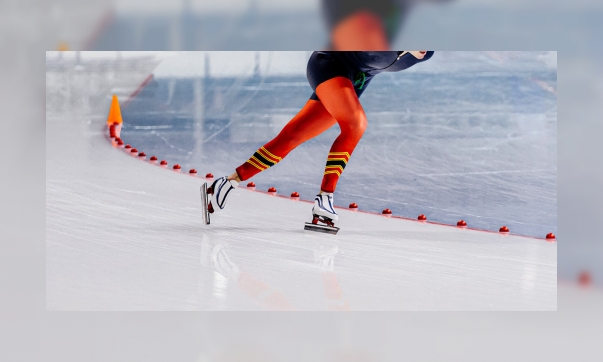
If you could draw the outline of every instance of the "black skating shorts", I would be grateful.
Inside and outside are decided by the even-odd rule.
[[[318,85],[330,79],[337,77],[344,77],[350,79],[353,84],[358,98],[363,93],[372,78],[358,70],[351,69],[344,64],[332,54],[328,52],[314,52],[309,59],[307,69],[307,78],[311,87],[314,92],[310,98],[313,100],[319,100],[315,92]]]
[[[391,43],[400,26],[402,19],[408,8],[411,1],[407,0],[322,0],[322,11],[328,27],[329,33],[343,20],[351,15],[360,11],[367,11],[379,17],[384,25],[387,38]]]

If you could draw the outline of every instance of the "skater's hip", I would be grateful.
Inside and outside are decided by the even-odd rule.
[[[324,82],[337,77],[343,77],[349,79],[354,85],[357,97],[360,97],[372,77],[366,73],[347,64],[338,57],[336,52],[330,52],[316,51],[311,56],[308,62],[307,71],[307,78],[311,87],[314,92],[310,98],[314,100],[319,100],[315,92],[317,87]]]

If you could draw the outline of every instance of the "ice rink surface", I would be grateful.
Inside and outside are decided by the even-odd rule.
[[[52,310],[557,310],[557,244],[534,238],[485,232],[404,220],[345,210],[340,211],[340,233],[336,236],[303,232],[303,224],[310,216],[310,204],[240,188],[230,199],[227,210],[215,216],[209,227],[202,224],[199,194],[202,179],[177,172],[144,162],[114,147],[106,138],[105,126],[108,99],[98,92],[101,104],[89,104],[94,77],[83,69],[75,71],[53,69],[47,77],[46,272],[46,308]],[[147,76],[139,68],[139,79],[132,75],[131,87],[135,88]],[[149,155],[151,145],[131,142]],[[126,106],[124,113],[126,138],[129,119]],[[175,153],[166,157],[173,165]]]
[[[433,58],[404,72],[379,74],[368,86],[360,99],[368,117],[368,127],[340,179],[335,197],[336,205],[346,206],[355,201],[361,209],[377,212],[389,207],[394,214],[412,218],[424,213],[429,220],[453,224],[462,218],[472,227],[495,231],[505,224],[513,233],[543,238],[549,232],[557,233],[557,129],[556,52],[436,52]],[[257,53],[251,52],[230,56],[226,53],[187,55],[164,60],[154,71],[154,78],[123,110],[126,121],[122,135],[124,141],[153,154],[205,174],[229,175],[257,149],[274,137],[305,103],[312,92],[303,74],[309,52]],[[312,199],[318,191],[328,151],[340,128],[335,127],[298,147],[276,166],[252,179],[264,191],[273,186],[286,195],[296,190],[305,199]]]

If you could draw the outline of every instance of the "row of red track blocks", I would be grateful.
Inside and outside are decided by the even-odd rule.
[[[115,128],[112,124],[110,127],[110,138],[114,139],[116,147],[122,147],[131,154],[141,158],[146,158],[146,154],[144,152],[140,152],[129,144],[125,144],[121,138],[115,136]],[[178,164],[174,164],[172,169],[176,171],[180,171],[182,167]],[[150,163],[155,163],[159,159],[155,156],[151,156],[148,160],[152,162]],[[159,162],[160,166],[167,167],[168,163],[166,160],[162,160]],[[197,171],[194,169],[190,169],[189,172],[190,175],[196,175]],[[213,174],[207,173],[205,177],[209,179],[213,178]]]
[[[112,126],[110,129],[110,138],[114,138],[118,147],[122,146],[127,150],[129,149],[131,154],[135,154],[138,153],[138,157],[145,158],[146,156],[145,152],[140,152],[127,143],[124,147],[124,143],[120,138],[115,136],[115,131]],[[386,208],[380,213],[388,218],[393,214],[390,209]],[[456,225],[458,228],[467,228],[467,223],[463,220],[459,220]],[[556,241],[556,236],[552,233],[548,233],[545,238],[548,241]],[[503,226],[499,229],[499,233],[504,234],[508,234],[510,231],[507,226]],[[349,204],[349,209],[353,211],[357,211],[359,206],[355,203]],[[276,187],[270,187],[267,192],[272,195],[276,195],[277,191]],[[420,214],[417,218],[418,221],[426,222],[427,218],[424,214]],[[292,199],[299,200],[300,196],[298,192],[294,192],[290,195]],[[255,190],[256,186],[254,182],[247,183],[247,188]],[[160,161],[160,166],[166,166],[169,164],[164,159]],[[197,171],[194,169],[189,169],[189,175],[196,175]],[[175,163],[173,170],[179,171],[182,167]],[[214,177],[212,173],[207,173],[204,178],[211,179]],[[156,156],[151,156],[149,160],[153,162],[158,160]]]
[[[502,226],[498,231],[503,234],[507,234],[510,232],[508,226]],[[457,227],[463,228],[467,228],[467,223],[463,220],[459,220],[457,223]],[[382,215],[388,216],[392,216],[392,211],[387,208],[382,211]],[[358,205],[355,203],[351,203],[348,208],[354,211],[358,210]],[[552,232],[546,235],[546,240],[555,240],[556,238]],[[417,218],[418,221],[426,221],[427,219],[424,214],[420,214]],[[270,187],[267,192],[271,194],[276,194],[277,191],[275,187]],[[299,193],[294,191],[291,195],[291,198],[299,199]],[[246,187],[255,189],[256,185],[252,182],[249,182]]]

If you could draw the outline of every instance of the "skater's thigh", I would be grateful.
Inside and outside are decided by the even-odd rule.
[[[344,77],[353,78],[353,74],[334,54],[334,52],[329,52],[317,51],[312,54],[308,62],[307,69],[307,78],[311,87],[315,92],[311,95],[310,99],[315,100],[320,100],[316,93],[316,88],[321,84],[336,77]]]
[[[335,77],[320,84],[316,89],[316,93],[322,104],[325,108],[337,121],[341,126],[350,123],[366,122],[366,117],[353,85],[349,78],[341,77]]]

